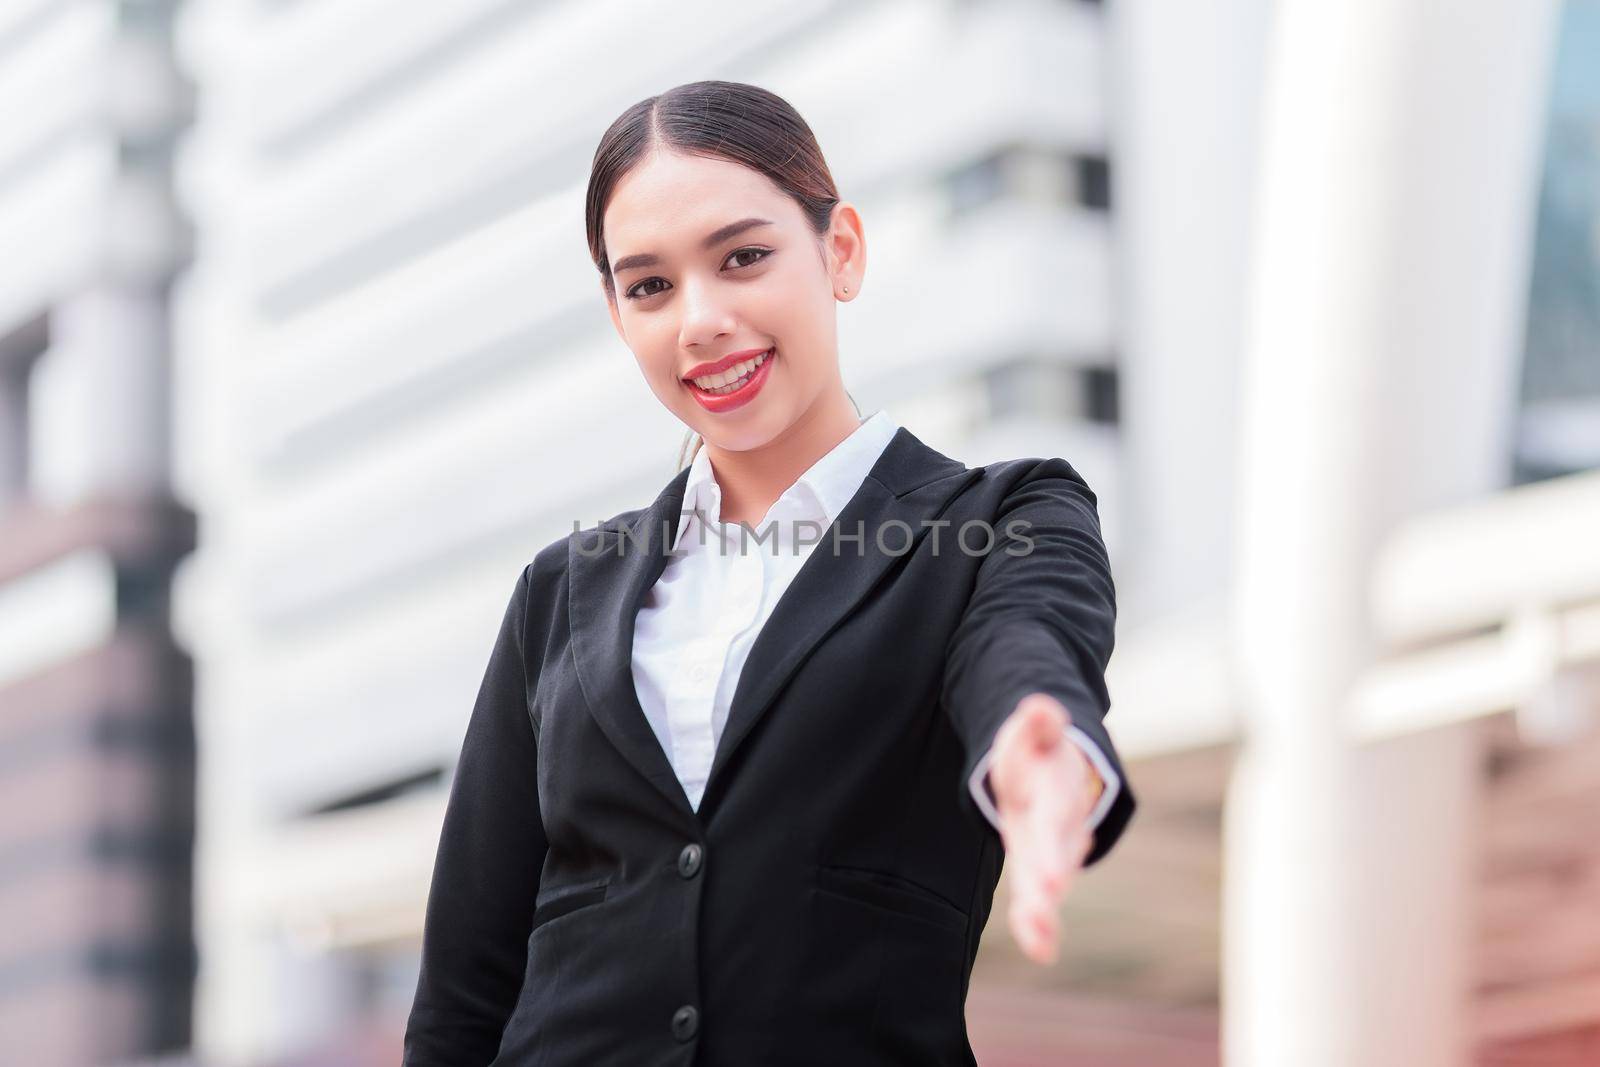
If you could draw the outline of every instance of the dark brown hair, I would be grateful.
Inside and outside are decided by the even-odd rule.
[[[828,231],[834,206],[840,199],[831,173],[810,127],[787,101],[770,91],[751,84],[717,80],[703,80],[680,85],[630,106],[606,129],[595,152],[586,197],[586,230],[591,257],[601,274],[608,300],[617,300],[602,223],[606,207],[619,181],[651,151],[658,148],[736,162],[762,173],[797,203],[819,241]],[[679,452],[678,469],[683,468],[689,437]],[[687,454],[690,459],[703,439]]]

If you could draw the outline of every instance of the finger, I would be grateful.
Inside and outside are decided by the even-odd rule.
[[[1059,926],[1058,898],[1048,890],[1038,868],[1033,848],[1023,848],[1021,852],[1022,860],[1011,873],[1009,923],[1018,942],[1030,957],[1040,962],[1048,962],[1052,959]]]
[[[1060,901],[1074,879],[1075,868],[1071,868],[1053,890],[1041,872],[1035,834],[1024,837],[1027,844],[1017,848],[1013,854],[1015,864],[1008,861],[1010,880],[1010,902],[1008,921],[1014,939],[1028,959],[1048,966],[1058,958],[1061,926]],[[1068,837],[1056,836],[1051,843],[1067,856],[1080,857],[1087,853],[1092,837],[1082,825]],[[1029,822],[1038,826],[1042,821],[1035,815]]]
[[[1041,963],[1050,963],[1055,959],[1058,931],[1058,920],[1054,909],[1046,907],[1036,898],[1018,900],[1014,905],[1010,917],[1013,934],[1019,946],[1029,958]]]
[[[1026,784],[1018,791],[1028,799],[1001,798],[1001,838],[1006,851],[1010,897],[1008,924],[1015,942],[1027,957],[1041,964],[1053,963],[1058,953],[1060,930],[1059,903],[1070,877],[1070,828],[1075,824],[1068,785],[1070,775],[1062,773],[1060,759],[1045,759],[1034,753],[1017,761],[1022,773],[1012,780]]]
[[[1066,854],[1070,859],[1057,896],[1058,902],[1066,897],[1076,882],[1085,857],[1092,847],[1093,839],[1091,834],[1083,827],[1071,834],[1063,847]]]
[[[1029,891],[1024,884],[1014,888],[1008,915],[1009,925],[1015,940],[1026,955],[1037,962],[1048,963],[1053,961],[1056,935],[1056,921],[1054,909],[1046,906],[1036,891]]]
[[[1064,833],[1057,832],[1049,842],[1055,858],[1045,863],[1033,856],[1032,870],[1039,886],[1038,893],[1055,918],[1059,919],[1061,903],[1076,882],[1084,860],[1093,847],[1093,833],[1084,821],[1078,820]]]
[[[1013,841],[1007,848],[1005,863],[1008,886],[1008,920],[1016,940],[1026,948],[1031,942],[1032,913],[1037,908],[1039,895],[1038,876],[1031,857],[1031,850],[1025,843],[1026,837],[1014,828],[1011,833]]]
[[[1030,835],[1023,833],[1020,826],[1013,836],[1017,838],[1012,849],[1008,851],[1005,862],[1013,900],[1027,902],[1039,894],[1039,877]]]
[[[1013,939],[1024,956],[1033,962],[1044,963],[1048,961],[1048,946],[1034,931],[1024,912],[1012,912],[1009,923]]]
[[[1066,881],[1068,861],[1066,821],[1062,810],[1065,798],[1058,786],[1047,786],[1041,792],[1038,802],[1033,805],[1028,822],[1031,864],[1036,872],[1041,890],[1053,903],[1057,901]]]

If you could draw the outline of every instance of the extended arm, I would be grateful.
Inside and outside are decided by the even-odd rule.
[[[995,519],[996,542],[980,565],[974,591],[947,648],[942,701],[968,753],[960,792],[975,814],[985,814],[972,784],[982,782],[998,730],[1026,696],[1040,692],[1056,699],[1068,715],[1069,737],[1084,736],[1104,762],[1103,810],[1091,814],[1093,841],[1082,865],[1093,865],[1109,850],[1132,816],[1137,803],[1103,720],[1111,703],[1103,675],[1114,645],[1115,592],[1093,492],[1065,459],[1052,458],[1039,461],[1011,488]]]

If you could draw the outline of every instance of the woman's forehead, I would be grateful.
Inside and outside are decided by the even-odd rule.
[[[604,222],[608,245],[613,253],[662,251],[645,245],[665,241],[688,248],[719,227],[755,215],[782,226],[790,221],[789,199],[758,171],[727,160],[655,155],[645,159],[620,180],[606,208]]]

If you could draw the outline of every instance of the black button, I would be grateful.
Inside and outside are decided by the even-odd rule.
[[[678,869],[681,876],[687,879],[692,878],[698,873],[702,865],[703,857],[703,847],[697,843],[690,843],[682,849],[678,858]]]
[[[680,1041],[687,1041],[693,1038],[698,1028],[699,1012],[693,1005],[684,1005],[675,1012],[672,1019],[672,1030],[675,1037]]]

